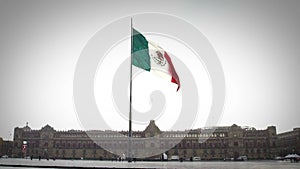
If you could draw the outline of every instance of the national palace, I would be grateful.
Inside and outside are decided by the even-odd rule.
[[[248,159],[273,159],[277,156],[284,156],[290,153],[300,153],[300,128],[296,128],[288,132],[277,134],[275,126],[269,126],[263,130],[256,130],[255,128],[243,127],[235,125],[223,127],[216,127],[196,129],[185,131],[161,131],[155,123],[152,119],[144,131],[135,131],[131,134],[133,139],[131,143],[133,157],[146,152],[145,159],[158,159],[164,152],[169,158],[176,156],[183,159],[191,159],[195,157],[199,157],[203,160],[212,160],[235,159],[241,156],[247,156]],[[11,156],[16,158],[27,157],[37,158],[74,159],[99,159],[108,160],[115,159],[122,154],[126,154],[128,149],[128,131],[122,131],[116,132],[109,130],[103,131],[99,130],[83,131],[74,130],[62,131],[56,131],[52,126],[47,125],[38,130],[31,129],[28,124],[24,127],[15,127]],[[150,151],[162,150],[164,151],[154,157]],[[145,140],[148,138],[154,138],[156,139]],[[111,152],[109,148],[113,149]]]

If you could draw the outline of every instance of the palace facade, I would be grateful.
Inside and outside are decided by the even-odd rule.
[[[144,131],[137,131],[132,133],[132,142],[128,142],[128,131],[123,131],[117,132],[108,130],[104,131],[97,130],[87,131],[79,131],[75,130],[63,131],[57,131],[48,124],[39,130],[33,130],[27,125],[21,128],[16,127],[14,131],[14,135],[12,157],[18,157],[31,156],[35,158],[41,157],[45,158],[78,159],[82,158],[87,159],[114,159],[118,157],[122,154],[127,154],[128,146],[132,146],[132,156],[151,158],[159,158],[162,153],[166,153],[168,158],[175,157],[186,159],[191,159],[194,157],[199,157],[204,160],[220,160],[232,158],[237,158],[240,156],[247,156],[248,159],[274,159],[282,150],[278,151],[278,145],[283,145],[282,140],[283,135],[277,135],[275,126],[270,126],[263,130],[257,130],[254,128],[245,128],[235,125],[224,127],[218,127],[195,129],[187,131],[161,131],[152,119]],[[294,152],[299,152],[299,139],[297,142]],[[161,150],[161,154],[157,155],[152,155]],[[290,153],[288,149],[280,155],[284,155],[283,153]]]
[[[2,140],[4,139],[0,137],[0,158],[3,156],[11,156],[12,154],[13,142],[8,140]]]
[[[277,135],[277,147],[278,155],[280,156],[284,156],[288,154],[300,154],[300,128],[295,128],[291,131],[285,132]]]

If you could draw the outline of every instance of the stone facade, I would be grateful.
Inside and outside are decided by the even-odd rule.
[[[280,156],[284,156],[288,154],[300,154],[300,128],[294,128],[293,130],[288,132],[282,133],[277,135],[277,147],[278,155]]]
[[[235,125],[222,127],[195,129],[188,131],[161,131],[156,125],[154,121],[151,121],[144,131],[133,132],[132,151],[136,156],[146,152],[150,155],[146,158],[159,158],[160,155],[155,156],[151,156],[151,152],[157,150],[164,149],[169,158],[175,156],[185,159],[190,159],[194,157],[200,157],[204,160],[221,160],[231,158],[236,158],[240,156],[246,156],[250,159],[272,159],[278,155],[277,144],[282,144],[277,140],[276,127],[270,126],[263,130],[257,130],[253,128],[245,128]],[[21,128],[15,128],[14,132],[13,157],[33,156],[36,159],[39,155],[43,158],[56,158],[77,159],[81,158],[88,159],[112,159],[116,158],[128,150],[128,132],[124,131],[117,132],[109,131],[78,131],[74,130],[64,131],[56,131],[51,126],[47,125],[39,130],[33,130],[28,126]],[[107,147],[113,148],[115,153],[111,153],[107,151]],[[146,142],[147,138],[156,138]],[[22,146],[26,143],[26,149]],[[298,144],[299,142],[299,134],[298,136]],[[135,140],[134,138],[140,138]]]
[[[3,156],[7,155],[8,156],[10,157],[12,154],[13,142],[8,140],[3,140],[0,136],[0,157]]]

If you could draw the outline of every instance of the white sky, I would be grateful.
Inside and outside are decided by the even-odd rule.
[[[160,77],[153,72],[148,72],[144,71],[133,78],[133,91],[132,95],[133,101],[133,107],[142,112],[146,112],[152,107],[150,97],[152,91],[158,90],[163,92],[167,102],[164,111],[154,119],[143,119],[143,121],[135,122],[134,113],[133,116],[133,128],[136,130],[144,130],[149,123],[150,120],[155,120],[157,125],[159,126],[161,130],[170,130],[178,118],[181,111],[181,107],[182,91],[180,90],[176,93],[177,85],[167,80]],[[98,65],[94,88],[96,101],[98,108],[106,122],[108,123],[113,130],[122,130],[127,129],[129,119],[121,115],[118,111],[125,111],[127,115],[128,109],[122,110],[116,109],[113,99],[107,99],[113,97],[111,88],[116,71],[123,61],[129,57],[130,57],[130,40],[129,38],[115,45],[112,49],[108,51],[101,64]],[[212,97],[212,88],[208,73],[203,64],[191,50],[179,42],[179,41],[158,35],[145,35],[147,39],[151,40],[159,44],[162,48],[168,52],[170,56],[174,55],[180,59],[188,66],[195,80],[198,87],[198,91],[201,96],[198,103],[202,105],[198,108],[198,118],[193,128],[203,127],[208,117],[211,105]],[[182,87],[184,87],[184,77],[180,76],[180,72],[177,72],[181,80]],[[177,65],[174,62],[175,70]],[[133,67],[134,70],[139,68]]]

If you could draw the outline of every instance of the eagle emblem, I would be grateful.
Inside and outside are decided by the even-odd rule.
[[[166,60],[162,53],[160,51],[156,51],[156,56],[151,55],[154,56],[152,58],[155,62],[157,64],[161,66],[167,65],[166,64]]]

